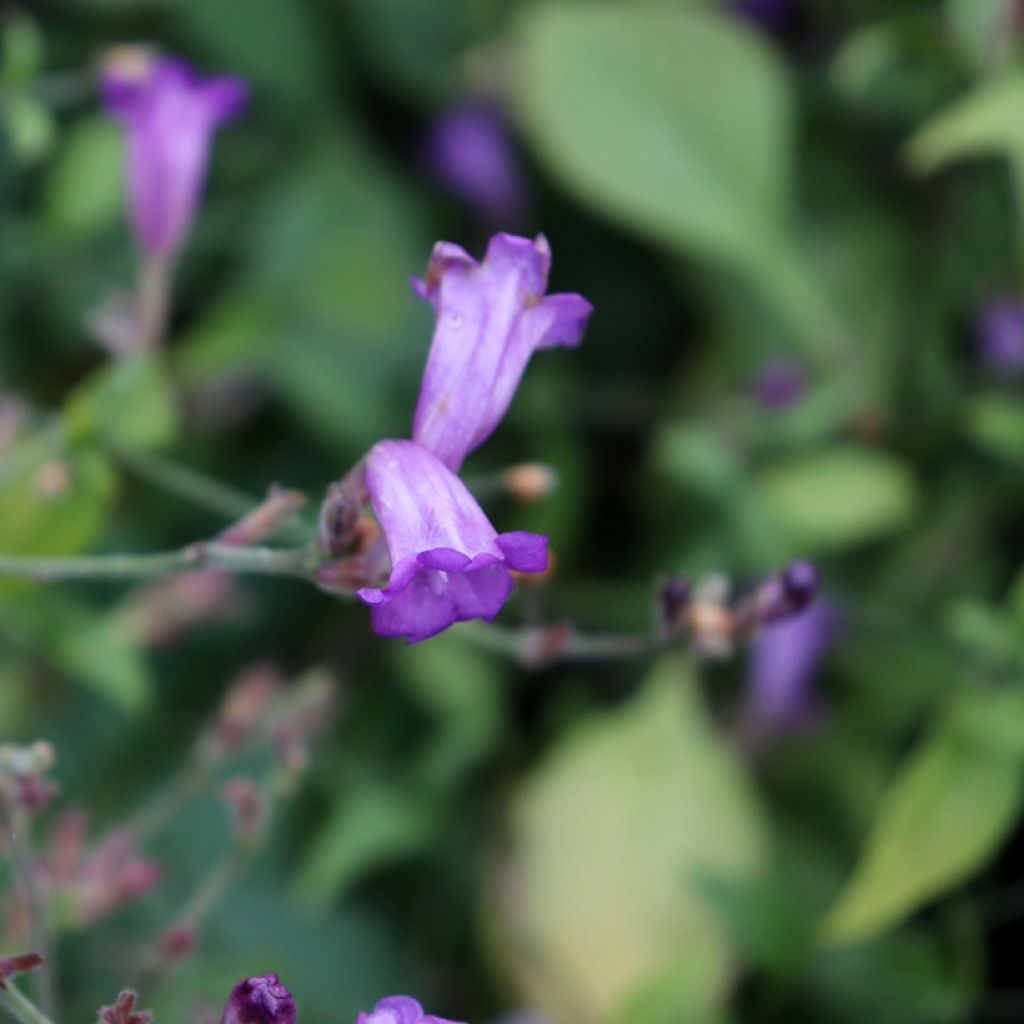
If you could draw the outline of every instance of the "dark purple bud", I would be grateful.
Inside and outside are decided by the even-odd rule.
[[[804,394],[807,384],[805,372],[800,364],[790,359],[779,358],[768,361],[760,367],[751,383],[751,391],[756,401],[767,411],[782,412],[792,407]]]
[[[679,625],[681,615],[691,602],[692,588],[690,581],[685,577],[677,576],[669,579],[662,588],[660,593],[661,609],[664,624],[669,627]]]
[[[767,28],[773,28],[779,26],[790,16],[797,6],[797,0],[733,0],[733,8],[740,15]]]
[[[233,989],[221,1017],[221,1024],[295,1024],[296,1010],[292,995],[274,972],[241,980]]]
[[[1005,295],[994,298],[987,302],[978,315],[975,327],[979,360],[984,368],[995,375],[1014,376],[1024,371],[1024,304],[1015,296]]]
[[[785,614],[792,615],[804,610],[816,596],[820,585],[820,572],[814,564],[806,560],[799,560],[790,564],[782,573],[782,586],[788,610]]]

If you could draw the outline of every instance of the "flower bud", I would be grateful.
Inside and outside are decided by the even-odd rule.
[[[259,843],[265,833],[268,817],[268,809],[264,795],[252,778],[238,777],[226,781],[221,788],[221,795],[232,815],[235,839],[238,845],[249,848]]]
[[[295,1024],[296,1010],[292,995],[274,972],[241,980],[233,989],[222,1014],[221,1024]]]
[[[135,1009],[137,1001],[137,994],[129,988],[121,991],[115,1003],[109,1006],[102,1007],[99,1012],[98,1024],[148,1024],[153,1018],[153,1013],[149,1011],[139,1011]]]
[[[247,546],[261,543],[295,521],[299,509],[306,503],[306,496],[299,491],[284,489],[274,484],[264,500],[251,511],[219,534],[218,539],[221,543],[236,546]]]
[[[676,576],[669,579],[662,587],[660,593],[660,612],[663,626],[671,629],[681,624],[681,619],[691,602],[692,594],[692,585],[686,577]]]
[[[8,957],[0,958],[0,990],[7,988],[6,980],[16,974],[32,971],[40,966],[43,962],[43,957],[36,953],[27,953]]]

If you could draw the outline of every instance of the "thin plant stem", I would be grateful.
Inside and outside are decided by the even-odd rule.
[[[314,547],[280,549],[261,547],[242,547],[212,542],[197,542],[175,551],[155,553],[65,556],[45,556],[0,554],[0,577],[28,578],[40,582],[52,582],[65,580],[132,580],[209,568],[219,568],[232,573],[292,577],[311,579],[315,570],[321,563],[321,556]]]
[[[52,1020],[26,996],[8,979],[0,989],[0,1005],[7,1013],[21,1024],[52,1024]]]
[[[9,857],[16,886],[21,889],[28,907],[32,952],[38,953],[44,961],[34,973],[37,998],[42,1012],[52,1017],[56,1011],[56,992],[53,975],[55,964],[48,924],[49,909],[45,895],[37,884],[32,853],[27,838],[29,831],[28,815],[13,802],[3,803],[5,832]]]
[[[488,623],[475,621],[457,625],[453,632],[481,648],[509,657],[527,667],[544,667],[559,662],[593,662],[623,660],[646,657],[687,643],[686,635],[664,633],[587,634],[560,627],[531,627],[512,629]]]
[[[159,349],[163,342],[169,316],[172,267],[167,259],[159,257],[146,257],[141,265],[136,296],[137,345],[139,351],[153,351]]]

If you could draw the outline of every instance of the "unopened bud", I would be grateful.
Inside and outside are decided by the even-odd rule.
[[[27,953],[8,957],[0,958],[0,989],[7,989],[6,980],[16,974],[35,970],[44,962],[43,957],[36,953]]]
[[[233,989],[222,1014],[221,1024],[295,1024],[296,1010],[292,995],[273,972],[240,981]]]
[[[262,840],[267,822],[267,806],[262,792],[253,780],[245,777],[239,777],[226,781],[221,788],[221,795],[232,813],[234,833],[237,841],[241,846],[250,847]]]
[[[218,536],[218,540],[222,543],[235,546],[248,546],[260,543],[295,521],[298,511],[306,502],[306,497],[301,492],[286,489],[273,485],[265,500]]]
[[[792,563],[776,577],[766,584],[760,620],[763,623],[775,622],[799,613],[807,607],[817,594],[820,583],[820,575],[816,565],[806,560],[799,560]]]
[[[507,493],[523,503],[531,503],[552,494],[558,485],[558,475],[552,467],[541,463],[523,463],[507,468],[502,475],[502,484]]]
[[[669,579],[662,587],[660,593],[660,612],[663,625],[670,629],[681,625],[683,616],[691,601],[692,595],[692,585],[686,577],[676,576]]]
[[[135,1009],[137,1002],[137,995],[133,990],[126,989],[121,992],[113,1005],[102,1007],[99,1012],[98,1024],[148,1024],[154,1018],[151,1011],[139,1011]]]
[[[321,550],[331,555],[341,555],[351,551],[358,539],[359,525],[362,511],[369,499],[365,484],[363,469],[361,464],[339,481],[330,484],[320,510],[318,543]]]
[[[273,665],[257,665],[243,672],[230,687],[212,726],[204,739],[203,748],[207,757],[219,760],[234,753],[246,744],[263,723],[272,703],[281,692],[282,684],[280,673]]]
[[[164,929],[157,938],[157,946],[159,954],[164,964],[170,966],[186,957],[195,949],[198,939],[196,929],[188,925],[176,924]]]

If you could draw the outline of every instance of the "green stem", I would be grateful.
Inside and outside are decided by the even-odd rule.
[[[9,978],[0,989],[0,1005],[16,1020],[23,1024],[52,1024],[51,1020],[30,1000],[16,988]]]
[[[172,267],[167,258],[149,257],[144,260],[139,275],[136,299],[137,341],[139,351],[153,351],[159,349],[163,342],[169,314]]]
[[[241,518],[261,503],[238,490],[193,469],[152,453],[116,448],[112,452],[115,459],[139,478],[158,488],[229,519]]]
[[[28,578],[41,582],[64,580],[104,580],[137,579],[207,568],[219,568],[232,573],[310,578],[320,562],[320,557],[314,548],[278,549],[262,547],[241,547],[210,542],[197,542],[176,551],[146,554],[59,556],[43,556],[0,554],[0,576]]]
[[[623,660],[646,657],[687,643],[686,635],[645,633],[619,634],[582,634],[556,626],[511,629],[483,622],[466,622],[455,627],[454,632],[480,647],[512,658],[524,666],[535,668],[544,667],[557,662],[593,662]]]

